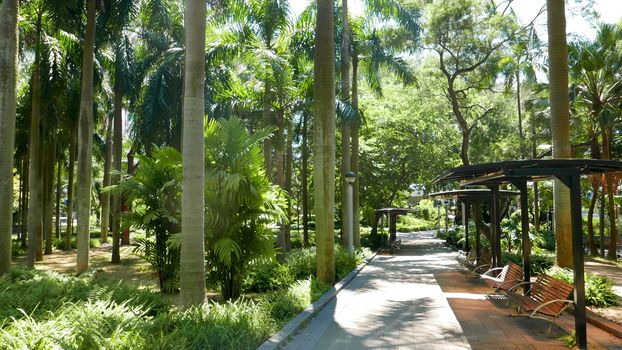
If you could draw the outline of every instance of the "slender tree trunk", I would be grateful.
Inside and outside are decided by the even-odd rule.
[[[79,275],[88,268],[89,262],[90,221],[92,168],[92,156],[94,121],[93,116],[93,64],[95,40],[95,0],[87,0],[87,17],[86,32],[83,50],[80,116],[78,126],[78,155],[77,188],[77,260],[76,271]]]
[[[285,175],[284,188],[286,192],[290,194],[287,199],[287,225],[283,226],[284,230],[285,245],[286,251],[291,251],[291,233],[292,211],[292,200],[293,196],[292,189],[293,160],[293,136],[294,138],[291,122],[288,127],[287,142],[287,146],[285,160]]]
[[[340,181],[341,191],[341,241],[343,246],[347,247],[349,243],[349,238],[347,233],[350,232],[350,224],[349,220],[351,213],[346,212],[348,197],[347,187],[350,185],[345,181],[345,175],[351,171],[350,143],[350,125],[346,120],[341,120],[341,177]],[[341,48],[341,68],[340,66],[342,87],[341,92],[341,100],[345,102],[350,102],[350,32],[348,17],[348,0],[342,0],[342,24],[343,26]]]
[[[596,246],[594,234],[593,219],[595,206],[598,196],[598,185],[594,184],[592,187],[593,193],[591,200],[590,198],[590,203],[588,212],[587,223],[588,239],[588,243],[590,255],[597,256],[598,254],[598,250]]]
[[[538,182],[534,180],[533,184],[534,202],[533,204],[534,208],[534,227],[537,233],[540,229],[540,216],[539,199],[539,195]],[[535,123],[533,120],[531,124],[532,142],[532,159],[536,159],[537,155],[536,144],[536,132]]]
[[[275,182],[279,187],[288,192],[285,185],[285,151],[286,147],[285,142],[284,109],[278,108],[275,115],[276,117],[276,125],[277,129],[274,136],[275,140],[276,170],[276,175]],[[280,222],[279,225],[280,226],[277,241],[279,249],[278,255],[282,258],[284,253],[288,252],[287,241],[286,237],[289,227],[289,223],[286,218],[286,221]],[[286,214],[288,218],[290,215],[289,210]]]
[[[60,155],[58,158],[56,166],[57,168],[56,191],[55,200],[56,198],[55,209],[55,236],[58,240],[61,238],[60,215],[60,205],[62,194],[62,163],[63,165],[62,149],[56,151],[59,151]]]
[[[40,228],[36,240],[36,261],[43,261],[43,244],[45,224],[46,194],[45,182],[44,180],[46,175],[44,169],[46,166],[46,154],[44,144],[45,140],[43,135],[46,135],[46,129],[45,116],[41,116],[40,123],[40,135],[39,148],[38,152],[39,156],[38,162],[39,174],[38,182],[40,185],[40,211],[41,215],[40,222]]]
[[[53,242],[53,229],[54,195],[54,180],[55,170],[54,166],[56,162],[56,143],[55,136],[52,135],[47,145],[44,171],[45,175],[44,180],[45,187],[44,196],[45,201],[44,204],[44,225],[45,247],[44,255],[52,254]]]
[[[19,175],[18,202],[18,210],[17,214],[18,214],[17,222],[13,221],[12,226],[19,224],[20,230],[18,233],[17,240],[20,241],[21,239],[21,235],[23,232],[22,228],[24,223],[21,219],[23,217],[22,213],[25,207],[23,202],[24,196],[24,158],[20,156],[19,161],[19,166],[18,171]]]
[[[70,137],[69,148],[68,173],[67,194],[67,204],[66,208],[67,212],[67,220],[65,236],[65,250],[68,251],[72,249],[73,223],[73,211],[74,206],[73,203],[74,175],[77,141],[77,128],[72,128]]]
[[[39,59],[40,29],[38,29],[35,62],[33,67],[32,86],[31,121],[29,139],[30,164],[29,175],[29,185],[30,192],[29,196],[28,223],[28,252],[27,267],[34,267],[34,263],[37,257],[38,243],[42,228],[42,209],[40,163],[41,163],[40,146],[40,109],[41,89]],[[37,27],[40,28],[40,20],[39,18]]]
[[[21,236],[21,247],[24,248],[27,246],[27,224],[27,220],[29,197],[29,168],[30,164],[29,157],[29,152],[25,152],[24,157],[24,182],[22,200],[23,200],[22,204],[21,223],[22,221]]]
[[[605,238],[605,213],[606,205],[605,196],[606,198],[604,187],[603,185],[600,198],[599,215],[599,221],[600,243],[600,256],[604,258]]]
[[[302,142],[302,156],[301,154],[302,162],[301,177],[302,199],[302,215],[303,237],[303,247],[309,247],[309,216],[308,179],[308,160],[309,156],[308,143],[308,114],[303,111]]]
[[[565,7],[564,0],[547,0],[547,19],[549,55],[549,73],[550,95],[551,125],[553,141],[553,158],[570,158],[569,125],[568,71],[566,32]],[[554,228],[557,246],[556,253],[556,264],[561,267],[572,267],[572,239],[570,207],[570,193],[568,188],[558,180],[554,180]]]
[[[613,260],[617,260],[617,237],[618,235],[616,225],[616,214],[614,198],[614,177],[608,173],[605,176],[605,184],[607,193],[608,207],[608,212],[610,227],[610,235],[609,248],[607,256],[607,259]],[[603,159],[611,159],[611,136],[614,134],[611,126],[602,127],[603,131],[603,154],[602,152]]]
[[[104,171],[102,188],[110,187],[111,175],[112,149],[112,143],[113,121],[109,118],[107,122],[106,140],[104,166]],[[104,191],[102,194],[102,205],[100,222],[101,224],[101,243],[108,243],[109,222],[110,214],[110,192]]]
[[[134,164],[135,154],[134,150],[130,150],[127,155],[127,174],[134,175],[136,168],[138,164]],[[129,213],[133,211],[132,206],[133,206],[131,201],[126,201],[126,196],[121,196],[121,201],[122,205],[121,208],[121,213]],[[121,241],[121,245],[130,245],[130,228],[126,227],[122,232]]]
[[[351,136],[351,170],[355,173],[357,178],[353,184],[353,238],[355,247],[360,247],[360,184],[363,179],[359,165],[359,129],[360,121],[352,125]],[[359,110],[358,93],[358,57],[355,51],[352,56],[352,98],[351,102],[352,106],[355,110]]]
[[[316,43],[314,51],[314,136],[314,195],[315,199],[317,276],[320,281],[330,284],[335,282],[334,229],[335,169],[335,88],[334,31],[333,2],[329,0],[318,0],[318,5],[316,31]]]
[[[112,185],[118,185],[120,181],[120,175],[122,164],[122,107],[123,93],[119,81],[121,77],[117,74],[114,92],[114,138],[112,147],[113,149],[113,168],[116,172],[111,178]],[[120,254],[121,218],[122,194],[114,194],[112,197],[112,249],[111,263],[121,263]]]
[[[266,80],[264,83],[264,91],[262,115],[265,125],[273,125],[271,95],[271,87],[269,81]],[[266,168],[266,173],[270,181],[274,182],[275,180],[273,171],[272,158],[273,145],[272,144],[272,138],[265,138],[263,145],[263,151],[265,160]]]
[[[525,138],[524,140],[523,123],[522,112],[521,93],[520,72],[517,68],[516,73],[516,80],[517,88],[516,86],[517,92],[516,96],[517,98],[517,104],[518,122],[520,142],[520,155],[522,159],[526,158],[526,154],[524,148]]]
[[[15,137],[16,99],[16,89],[18,66],[17,56],[18,30],[17,26],[19,0],[4,0],[0,6],[0,142],[3,146],[0,150],[0,178],[5,180],[0,181],[0,228],[0,276],[10,273],[11,265],[11,260],[13,217],[13,181],[9,181],[13,176],[13,160]]]
[[[182,234],[180,275],[181,295],[181,302],[183,306],[199,305],[205,301],[204,222],[204,122],[204,106],[205,44],[206,6],[204,0],[187,0],[185,20],[185,35],[186,53],[185,62],[184,95],[183,159],[182,210]]]

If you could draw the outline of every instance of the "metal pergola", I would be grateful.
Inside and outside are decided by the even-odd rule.
[[[469,241],[469,232],[468,228],[469,214],[467,207],[471,202],[484,200],[493,203],[500,197],[509,197],[519,195],[521,192],[504,190],[493,191],[487,188],[471,188],[437,192],[429,194],[430,197],[445,199],[458,199],[462,204],[462,216],[465,229],[465,251],[470,250]],[[499,205],[491,205],[491,253],[492,259],[491,263],[492,267],[498,267],[501,261],[500,240],[501,231],[500,226],[501,216],[499,213]],[[475,244],[476,254],[479,258],[481,252],[480,235],[476,234],[475,238],[476,240]],[[526,280],[527,282],[531,274],[526,270]],[[528,270],[529,264],[528,257],[525,265]]]
[[[557,179],[570,189],[572,238],[575,314],[575,328],[577,344],[582,349],[587,349],[584,273],[583,239],[581,209],[581,196],[580,175],[587,175],[622,171],[622,162],[611,160],[583,159],[532,159],[478,164],[454,168],[436,178],[434,182],[460,181],[460,186],[477,185],[484,185],[494,192],[498,193],[500,185],[510,183],[517,187],[520,192],[521,213],[523,232],[523,236],[528,235],[528,227],[529,221],[527,209],[527,181],[537,181],[547,179]],[[498,200],[493,200],[493,207],[498,204]]]

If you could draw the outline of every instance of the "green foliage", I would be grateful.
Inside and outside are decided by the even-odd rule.
[[[254,302],[245,300],[237,300],[220,304],[211,302],[208,306],[191,308],[184,311],[176,311],[160,315],[144,326],[145,349],[254,349],[274,331],[274,323],[260,305]]]
[[[386,246],[388,239],[388,234],[384,232],[377,232],[377,234],[373,236],[369,233],[365,234],[361,233],[361,245],[375,251],[380,248]]]
[[[19,268],[14,268],[10,278],[0,279],[0,349],[53,349],[57,348],[80,349],[254,349],[276,329],[277,320],[271,319],[267,301],[256,302],[241,300],[224,304],[210,303],[206,308],[194,308],[183,311],[172,308],[162,300],[162,294],[125,287],[121,284],[102,284],[89,275],[80,278]],[[299,283],[305,288],[293,291],[293,295],[306,295],[297,308],[305,308],[314,292],[311,280]]]
[[[287,265],[282,264],[275,259],[269,259],[265,260],[260,260],[252,262],[249,266],[246,277],[244,279],[242,287],[244,292],[261,292],[272,291],[286,288],[293,284],[294,279]]]
[[[133,212],[125,216],[124,224],[143,229],[149,234],[153,234],[154,238],[137,239],[134,252],[150,263],[152,267],[158,274],[161,290],[169,293],[175,291],[179,276],[180,247],[179,240],[174,237],[180,230],[180,223],[181,163],[181,154],[172,147],[154,147],[152,158],[138,155],[140,164],[134,175],[125,175],[119,185],[110,187],[109,190],[125,195],[128,202],[134,202]]]
[[[265,173],[263,157],[260,146],[261,141],[270,136],[270,130],[264,129],[250,133],[240,119],[232,118],[209,122],[205,134],[206,173],[205,178],[205,204],[206,208],[205,221],[206,233],[207,269],[208,279],[219,283],[223,297],[227,299],[236,298],[240,295],[242,282],[249,264],[256,259],[273,256],[273,232],[267,225],[283,216],[279,190],[270,183]]]
[[[305,279],[311,276],[316,276],[315,246],[314,247],[294,250],[287,255],[286,262],[291,274],[296,280]],[[340,280],[348,274],[353,269],[371,256],[371,251],[367,248],[356,248],[354,256],[349,256],[348,251],[336,243],[335,248],[335,261],[336,279]]]
[[[552,254],[531,254],[530,257],[530,267],[533,275],[537,275],[545,272],[551,268],[554,264],[555,260],[555,256]],[[522,267],[523,261],[522,255],[515,253],[511,253],[503,252],[502,255],[502,264],[507,264],[508,262],[512,262]]]
[[[591,275],[585,274],[585,302],[587,306],[602,307],[614,306],[618,304],[617,297],[613,290],[613,282],[607,277],[599,275]],[[574,278],[572,270],[558,267],[554,267],[549,270],[548,273],[553,276],[572,284],[574,283]]]
[[[65,242],[64,238],[54,238],[53,241],[53,247],[56,249],[60,250],[64,250],[65,248]],[[99,238],[91,238],[89,242],[89,247],[92,248],[98,247],[102,244]],[[77,240],[75,236],[71,238],[71,245],[72,249],[76,249],[77,247]]]
[[[404,215],[399,217],[398,221],[396,226],[398,231],[403,232],[411,232],[429,230],[436,226],[435,222],[420,218],[410,215]]]

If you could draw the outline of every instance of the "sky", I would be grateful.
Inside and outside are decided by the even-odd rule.
[[[593,26],[580,15],[577,10],[577,5],[573,4],[576,0],[567,5],[567,32],[571,35],[578,35],[590,39],[594,39],[596,31]],[[622,17],[622,0],[594,0],[594,9],[600,16],[601,21],[607,23],[617,23]],[[545,0],[514,0],[512,7],[522,23],[529,23],[535,16],[541,7],[545,4]],[[536,22],[537,29],[542,40],[546,41],[546,15],[544,12]],[[295,15],[298,14],[313,0],[291,0],[290,4]],[[361,0],[349,0],[350,13],[354,16],[363,15],[363,10]]]

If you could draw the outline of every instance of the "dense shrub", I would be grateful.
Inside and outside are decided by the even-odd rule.
[[[605,307],[617,305],[617,297],[613,291],[613,282],[606,277],[598,275],[591,275],[585,274],[585,302],[587,306]],[[574,278],[572,270],[558,267],[553,267],[547,272],[552,276],[572,284],[574,283]]]
[[[383,232],[379,232],[375,235],[369,234],[371,233],[361,234],[361,244],[363,247],[367,247],[374,251],[380,248],[385,247],[388,241],[388,234]]]
[[[271,259],[267,260],[259,260],[254,262],[250,265],[242,286],[244,292],[263,292],[286,288],[293,284],[294,280],[289,268],[275,259]]]
[[[291,274],[296,280],[305,279],[310,276],[316,276],[315,247],[311,247],[291,251],[286,259],[286,264],[289,269]],[[356,248],[354,256],[350,256],[344,248],[337,244],[335,246],[335,270],[337,280],[340,280],[365,259],[371,256],[371,251],[367,248]]]

